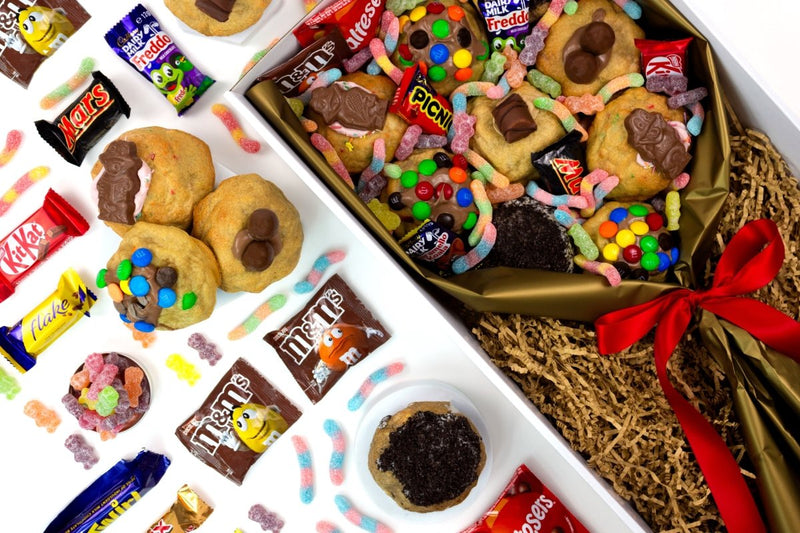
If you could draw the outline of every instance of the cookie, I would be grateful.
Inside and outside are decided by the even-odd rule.
[[[215,172],[209,148],[201,139],[185,132],[157,127],[147,127],[128,131],[107,145],[92,169],[92,195],[99,211],[98,217],[121,236],[137,221],[174,226],[184,229],[190,228],[193,208],[198,201],[214,189]]]
[[[534,98],[547,96],[526,82],[501,100],[493,100],[484,96],[471,99],[468,104],[468,112],[476,117],[475,133],[470,142],[470,147],[492,164],[497,171],[505,175],[513,182],[527,180],[539,176],[531,162],[531,153],[537,152],[552,144],[564,135],[564,130],[558,118],[552,113],[537,109],[533,104]],[[513,136],[513,126],[517,125],[517,132],[521,121],[516,119],[514,115],[530,119],[536,127],[524,136]],[[507,108],[519,97],[525,107],[518,104],[516,110]]]
[[[303,238],[303,231],[298,212],[277,186],[254,173],[231,177],[221,182],[216,190],[199,202],[195,208],[192,235],[205,243],[213,250],[220,267],[222,289],[228,292],[246,291],[258,293],[272,283],[288,275],[295,267],[299,259]]]
[[[554,219],[552,209],[529,196],[525,196],[500,204],[494,208],[492,221],[497,230],[496,243],[482,265],[486,267],[502,266],[516,268],[547,270],[558,272],[573,272],[573,249],[572,242],[565,228]]]
[[[264,11],[269,5],[272,0],[165,0],[165,4],[176,17],[193,29],[205,35],[212,36],[228,36],[242,31],[253,25],[261,18]]]
[[[622,201],[637,201],[649,198],[666,188],[689,161],[687,150],[691,140],[683,122],[683,110],[668,109],[666,96],[652,93],[643,88],[629,89],[613,100],[596,116],[589,130],[586,153],[586,159],[589,170],[602,169],[620,178],[619,184],[606,197]],[[647,155],[641,154],[630,142],[634,140]],[[640,120],[627,120],[632,114],[634,119],[641,115]],[[652,120],[658,118],[654,114],[664,118],[660,121]],[[633,127],[635,131],[633,135],[628,132]],[[673,127],[666,127],[663,122],[667,122]],[[644,157],[655,159],[650,161]]]
[[[396,90],[395,84],[386,76],[372,76],[362,72],[356,72],[346,75],[329,87],[316,89],[313,93],[308,108],[308,117],[317,123],[319,133],[329,141],[340,157],[348,171],[352,173],[360,173],[369,166],[373,156],[373,146],[376,139],[384,138],[387,161],[391,160],[407,127],[407,123],[394,113],[387,111]]]
[[[435,222],[444,229],[455,232],[472,229],[477,221],[477,211],[469,184],[470,180],[466,160],[462,157],[456,159],[456,164],[451,153],[436,149],[428,149],[415,152],[405,160],[397,163],[403,172],[399,179],[389,179],[384,193],[386,202],[391,210],[399,215],[403,223],[396,235],[402,236],[428,219]]]
[[[666,229],[666,221],[664,215],[655,211],[651,205],[643,203],[630,203],[608,202],[583,224],[583,228],[596,244],[600,252],[600,260],[613,264],[623,279],[663,281],[668,271],[679,259],[678,239]]]
[[[147,332],[157,329],[180,329],[204,320],[211,315],[216,301],[216,292],[221,280],[218,265],[213,253],[203,242],[194,238],[179,228],[138,221],[123,237],[117,250],[97,276],[97,283],[100,288],[107,287],[115,308],[124,322],[132,323],[137,330]]]
[[[644,38],[644,32],[627,14],[615,4],[607,0],[580,0],[576,14],[569,16],[563,15],[554,23],[546,40],[544,48],[537,57],[536,69],[560,82],[564,96],[580,96],[587,93],[595,94],[609,81],[622,75],[640,72],[640,53],[634,44],[634,39]]]
[[[454,0],[443,0],[418,6],[408,13],[408,19],[401,17],[401,26],[397,49],[392,56],[392,61],[402,70],[422,62],[426,65],[428,78],[435,91],[442,96],[448,96],[457,86],[466,82],[480,80],[484,70],[484,65],[490,54],[490,49],[480,16],[472,5]]]
[[[465,499],[476,484],[486,460],[486,455],[482,438],[472,423],[467,417],[452,410],[448,402],[415,402],[400,411],[381,420],[371,442],[368,458],[369,470],[377,484],[396,502],[404,509],[415,512],[430,512],[443,510],[458,504]]]

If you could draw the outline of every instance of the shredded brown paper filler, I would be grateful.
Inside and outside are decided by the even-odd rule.
[[[724,531],[720,516],[679,424],[657,382],[652,349],[652,335],[621,354],[601,357],[597,352],[595,335],[592,325],[530,316],[464,312],[465,320],[496,365],[513,379],[570,444],[623,498],[627,499],[654,531],[673,532]],[[766,135],[744,127],[734,118],[731,125],[732,158],[730,192],[707,271],[711,273],[726,243],[748,221],[766,217],[777,223],[786,245],[786,260],[778,278],[752,296],[796,318],[800,312],[800,191],[797,181]],[[676,351],[669,365],[674,386],[709,419],[729,446],[756,498],[758,497],[725,376],[701,342],[693,324]]]

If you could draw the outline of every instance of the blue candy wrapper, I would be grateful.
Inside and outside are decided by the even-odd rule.
[[[501,53],[508,43],[517,51],[521,49],[524,38],[529,32],[529,0],[477,0],[477,4],[486,24],[492,49]]]
[[[215,81],[196,68],[173,42],[170,36],[162,30],[159,22],[144,6],[138,4],[124,18],[106,33],[105,39],[111,48],[156,87],[176,109],[179,115],[183,114]]]
[[[132,461],[121,460],[101,476],[80,494],[49,524],[44,533],[82,533],[103,530],[160,481],[170,464],[170,460],[166,456],[143,449]]]

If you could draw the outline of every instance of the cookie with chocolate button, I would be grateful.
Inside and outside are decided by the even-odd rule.
[[[262,16],[264,11],[270,4],[272,0],[165,0],[165,4],[175,16],[193,29],[205,35],[212,36],[227,36],[243,31],[257,22]]]
[[[484,96],[473,98],[468,102],[468,112],[476,117],[475,133],[470,142],[470,147],[492,164],[501,173],[505,175],[512,181],[521,181],[533,178],[538,175],[531,162],[531,154],[539,151],[552,144],[564,135],[564,130],[555,114],[537,109],[533,104],[534,98],[547,96],[526,82],[502,99],[494,100]]]
[[[644,38],[644,32],[620,7],[608,0],[580,0],[576,14],[569,16],[562,16],[552,25],[543,49],[537,57],[536,69],[560,82],[564,96],[580,96],[587,93],[594,94],[612,79],[625,74],[640,72],[640,51],[635,47],[634,40]]]
[[[193,235],[208,245],[213,251],[219,263],[222,277],[221,288],[228,292],[259,292],[272,283],[288,275],[295,267],[299,259],[303,238],[303,230],[297,210],[276,185],[256,174],[245,174],[231,177],[221,182],[217,189],[198,203],[194,211]]]

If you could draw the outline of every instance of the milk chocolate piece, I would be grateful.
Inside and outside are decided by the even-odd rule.
[[[220,22],[226,22],[228,19],[236,0],[196,0],[195,5],[200,11]]]
[[[508,143],[513,143],[523,138],[536,131],[537,126],[531,115],[527,105],[519,94],[514,93],[510,96],[501,102],[493,109],[492,114],[497,128]]]
[[[384,327],[365,306],[344,280],[338,275],[334,275],[316,292],[301,310],[279,329],[268,333],[264,338],[276,351],[313,404],[319,401],[342,376],[344,371],[331,370],[325,361],[334,362],[327,356],[335,354],[336,362],[346,362],[345,370],[361,360],[384,343],[390,336]],[[320,348],[326,332],[332,336],[328,348],[323,354]]]
[[[275,257],[282,250],[282,243],[279,230],[279,221],[276,214],[272,210],[266,209],[257,209],[249,216],[246,228],[238,232],[234,239],[232,246],[232,255],[241,261],[247,271],[263,271],[271,265]]]
[[[229,479],[240,485],[248,471],[261,454],[250,448],[253,440],[259,440],[265,450],[301,416],[301,412],[262,375],[245,360],[240,358],[220,380],[197,411],[175,430],[178,439],[193,455]],[[238,431],[234,429],[234,414],[242,409],[252,409],[257,412],[266,409],[277,414],[286,424],[281,424],[283,431],[276,430],[272,425],[266,426],[274,420],[273,414],[262,428],[249,428],[257,431],[249,444],[242,440]]]
[[[666,121],[660,113],[647,111],[639,108],[632,111],[626,118],[624,123],[628,134],[628,142],[645,160],[654,164],[656,169],[669,179],[673,179],[679,175],[691,159],[674,128]]]
[[[305,91],[321,72],[342,66],[342,61],[351,54],[347,44],[338,29],[334,29],[333,31],[310,44],[293,57],[280,65],[262,74],[255,80],[254,84],[271,79],[286,98],[297,96]]]
[[[562,54],[565,72],[568,78],[575,83],[585,84],[593,82],[610,61],[612,48],[616,38],[613,27],[603,21],[605,14],[604,9],[597,9],[592,15],[592,22],[577,29],[570,38],[565,45]]]
[[[99,158],[103,166],[103,172],[97,183],[99,213],[98,218],[105,221],[131,225],[135,223],[134,212],[135,208],[134,199],[140,187],[140,180],[137,174],[143,162],[137,155],[135,143],[121,140],[115,140],[109,144]]]
[[[348,88],[342,83],[335,83],[328,87],[316,89],[311,95],[310,108],[321,115],[327,124],[337,122],[347,128],[368,131],[378,130],[383,127],[389,102],[358,86],[352,86]]]
[[[582,49],[595,55],[599,55],[611,49],[615,41],[615,34],[613,28],[608,24],[602,21],[593,21],[584,28],[584,31],[579,41]]]

